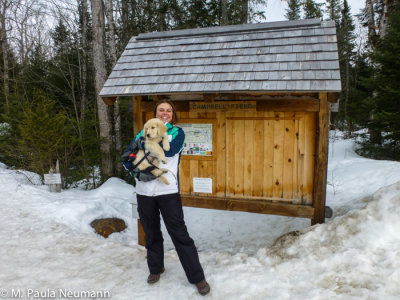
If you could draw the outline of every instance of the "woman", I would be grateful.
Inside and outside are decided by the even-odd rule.
[[[167,164],[160,163],[160,168],[167,168],[168,172],[163,175],[171,184],[167,185],[157,179],[146,181],[137,180],[136,189],[139,215],[146,237],[147,261],[150,274],[147,280],[148,284],[155,284],[160,278],[160,274],[164,273],[164,257],[163,238],[161,230],[160,217],[161,213],[168,232],[173,242],[183,268],[190,283],[195,284],[200,294],[205,295],[210,291],[210,287],[205,278],[194,242],[189,235],[185,224],[181,200],[179,192],[179,176],[178,174],[181,151],[183,147],[185,136],[181,128],[174,126],[177,121],[177,117],[175,109],[172,103],[166,100],[161,100],[156,105],[154,111],[154,116],[164,122],[167,127],[167,132],[170,142],[170,150],[164,152],[167,159]],[[139,140],[143,133],[142,131],[137,135],[135,140]]]

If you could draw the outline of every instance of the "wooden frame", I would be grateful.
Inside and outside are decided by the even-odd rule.
[[[315,209],[314,215],[311,221],[312,224],[323,223],[325,219],[326,186],[327,178],[327,173],[329,138],[329,118],[330,116],[329,111],[330,107],[328,100],[327,93],[320,93],[319,97],[320,103],[320,110],[318,114],[318,119],[317,123],[318,125],[316,133],[316,158],[314,183],[313,198],[313,206]]]
[[[192,122],[208,122],[213,119],[213,157],[182,156],[180,165],[181,193],[183,204],[188,206],[310,218],[312,224],[324,222],[328,152],[329,117],[330,103],[335,102],[341,89],[340,72],[338,59],[335,23],[331,21],[309,20],[290,21],[259,24],[250,24],[213,28],[190,29],[173,32],[144,33],[132,39],[100,93],[106,103],[112,106],[117,96],[133,96],[134,132],[141,130],[145,120],[153,116],[154,102],[164,99],[172,101],[180,118]],[[205,182],[205,189],[200,188],[195,191],[210,191],[210,178],[212,185],[212,193],[195,193],[193,177],[202,178],[194,183]],[[310,47],[310,37],[317,48]],[[139,241],[143,238],[139,233]]]
[[[213,148],[214,150],[214,145],[217,145],[217,138],[216,127],[217,123],[215,119],[199,119],[183,118],[179,118],[179,119],[178,123],[189,124],[212,124],[213,144]],[[181,160],[213,160],[217,158],[217,152],[213,150],[213,155],[211,156],[207,156],[183,155],[181,156]]]
[[[184,206],[280,215],[284,216],[310,218],[311,224],[324,223],[329,127],[329,108],[328,93],[318,93],[315,98],[295,99],[290,95],[278,100],[271,100],[269,94],[257,96],[256,104],[257,109],[253,111],[233,112],[219,111],[207,112],[191,112],[187,102],[175,100],[173,101],[179,115],[179,123],[213,124],[213,156],[198,156],[182,155],[180,169],[182,202]],[[143,97],[136,95],[133,99],[134,115],[134,131],[139,132],[148,117],[152,116],[155,101],[143,101]],[[213,194],[194,193],[191,186],[193,177],[213,178]],[[255,139],[254,146],[248,146],[250,155],[246,155],[238,161],[231,154],[237,152],[241,143],[248,145]],[[283,172],[266,174],[264,170],[279,166]],[[214,95],[199,100],[207,99],[208,103],[213,103],[220,96]],[[141,244],[144,240],[143,232],[139,221],[139,238]],[[238,178],[236,168],[244,170]],[[255,174],[260,172],[265,174],[259,179]],[[259,148],[264,149],[265,153],[255,150]],[[233,138],[233,129],[238,138]],[[246,98],[254,101],[254,97],[250,96]],[[261,125],[266,129],[257,130]],[[236,123],[242,127],[232,127]],[[254,162],[263,161],[263,165]],[[224,97],[230,100],[234,97]]]

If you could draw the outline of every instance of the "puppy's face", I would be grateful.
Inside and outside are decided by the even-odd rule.
[[[145,124],[144,129],[144,137],[149,139],[153,139],[161,137],[166,131],[166,127],[162,121],[156,118],[152,119],[151,119]]]

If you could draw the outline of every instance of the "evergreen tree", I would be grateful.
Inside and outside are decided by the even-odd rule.
[[[369,127],[372,132],[378,132],[382,133],[378,137],[374,136],[370,136],[370,144],[375,145],[374,152],[369,154],[382,158],[400,160],[400,88],[399,84],[400,80],[400,61],[397,54],[400,53],[400,8],[398,5],[391,13],[389,17],[389,24],[386,36],[377,42],[375,50],[372,57],[376,65],[376,75],[370,83],[375,87],[373,97],[375,109],[371,118]]]
[[[351,118],[348,113],[348,107],[351,100],[350,96],[350,92],[354,83],[354,74],[353,69],[355,58],[355,37],[354,33],[355,27],[350,11],[350,7],[348,5],[347,0],[343,0],[343,8],[341,11],[341,16],[340,23],[337,29],[338,44],[341,79],[342,86],[340,111],[341,119],[346,121],[347,134],[351,135],[354,130],[354,126]]]
[[[288,9],[286,9],[286,12],[285,17],[289,20],[296,20],[300,19],[301,8],[301,4],[302,5],[300,0],[289,0],[288,3]]]
[[[28,58],[24,63],[20,64],[15,63],[15,67],[18,71],[14,73],[14,85],[12,85],[14,88],[14,92],[13,97],[16,102],[26,101],[30,102],[34,97],[33,93],[34,93],[38,86],[41,86],[42,91],[47,91],[48,87],[45,83],[49,77],[49,72],[50,66],[48,57],[48,53],[45,52],[43,46],[37,43],[34,47],[31,53]],[[13,106],[17,105],[15,102]]]
[[[0,151],[6,158],[6,162],[10,163],[15,166],[41,174],[47,173],[51,167],[54,167],[57,159],[60,160],[63,171],[71,167],[70,162],[75,151],[75,141],[71,137],[73,129],[64,110],[57,109],[56,101],[50,99],[41,90],[37,89],[33,94],[33,98],[30,103],[26,101],[22,104],[24,108],[18,114],[18,119],[12,118],[8,119],[10,135],[2,135],[2,142],[0,146]]]
[[[209,16],[208,11],[207,2],[204,0],[191,0],[193,1],[188,1],[188,4],[187,9],[188,15],[186,23],[186,28],[207,27],[212,25],[212,18]]]
[[[303,2],[304,18],[306,19],[310,19],[317,18],[322,19],[322,8],[321,8],[323,4],[321,3],[317,3],[313,0],[306,0]]]
[[[79,43],[76,38],[76,35],[67,28],[64,23],[60,20],[56,27],[51,32],[51,36],[54,42],[54,48],[55,54],[50,63],[48,75],[48,79],[44,85],[53,99],[57,99],[60,105],[72,119],[75,113],[75,108],[71,104],[72,101],[77,102],[80,97],[80,63],[79,59],[80,55],[78,47]]]
[[[336,25],[338,26],[340,22],[341,16],[341,5],[340,0],[326,0],[326,11],[328,15],[328,19],[331,20],[335,21]]]
[[[361,128],[366,128],[368,127],[371,111],[373,111],[373,102],[370,96],[372,93],[372,87],[369,82],[374,75],[374,71],[369,61],[368,53],[356,54],[354,66],[354,85],[350,87],[350,94],[349,98],[352,100],[348,102],[347,108],[348,118],[355,124],[356,124]]]
[[[51,33],[54,43],[54,54],[52,58],[43,49],[42,45],[37,45],[30,56],[29,61],[22,69],[17,80],[18,89],[25,92],[18,95],[19,101],[28,103],[37,98],[38,86],[42,87],[39,91],[43,98],[56,100],[55,110],[64,112],[69,125],[73,130],[69,135],[69,141],[75,145],[73,156],[69,160],[69,168],[63,172],[65,185],[89,176],[92,166],[98,165],[99,159],[99,141],[97,133],[93,83],[93,70],[90,66],[88,59],[90,55],[90,49],[89,45],[84,46],[81,42],[83,31],[73,32],[66,27],[63,22],[59,22]],[[15,109],[17,118],[23,121],[26,116],[17,114],[20,109],[16,105]],[[21,134],[15,134],[17,140],[22,139]],[[13,127],[21,125],[17,122],[12,122]],[[22,167],[18,161],[12,164]],[[90,30],[87,39],[90,41]],[[17,146],[20,141],[15,141]],[[19,105],[25,108],[26,105]],[[82,24],[77,28],[82,28]]]

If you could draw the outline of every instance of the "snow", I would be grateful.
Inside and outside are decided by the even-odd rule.
[[[311,227],[308,219],[191,208],[184,208],[187,227],[198,248],[200,259],[212,289],[209,295],[202,297],[186,279],[171,241],[164,228],[166,271],[156,285],[148,285],[146,279],[148,274],[145,248],[137,244],[137,222],[131,216],[131,201],[134,188],[120,179],[112,178],[96,189],[87,191],[77,188],[51,194],[39,176],[30,172],[12,170],[0,162],[0,229],[1,249],[0,298],[13,299],[19,291],[22,299],[69,299],[88,298],[89,292],[96,292],[99,299],[290,299],[398,299],[400,294],[400,162],[369,160],[354,153],[355,141],[343,139],[337,132],[331,134],[328,171],[327,204],[334,210],[334,216],[325,223]],[[115,216],[124,220],[128,227],[124,232],[111,234],[107,240],[95,233],[89,224],[93,219]]]

